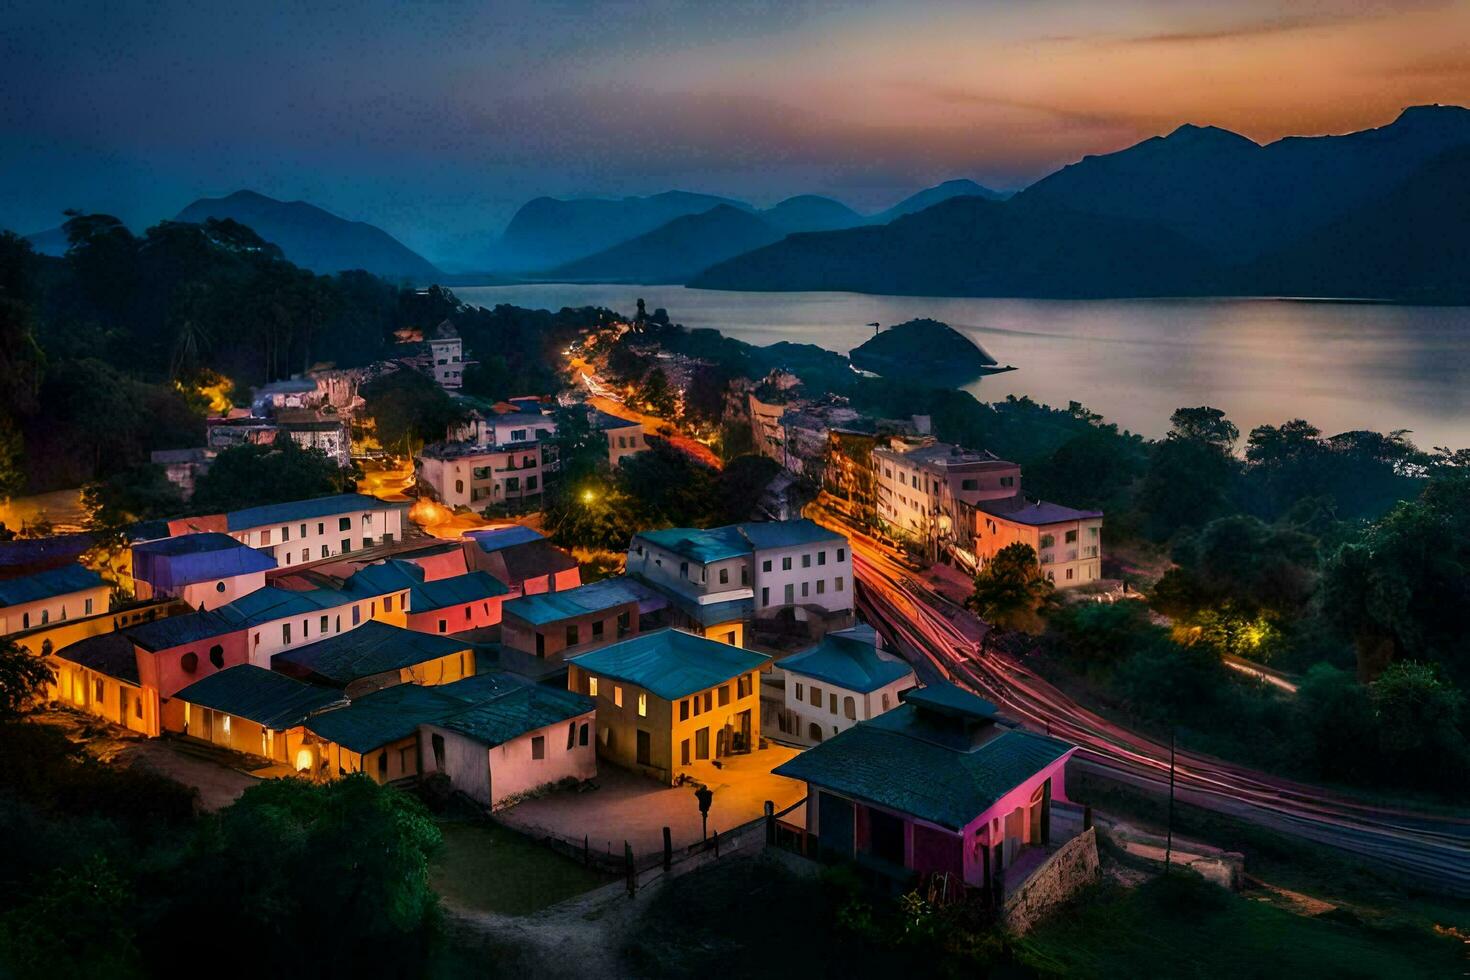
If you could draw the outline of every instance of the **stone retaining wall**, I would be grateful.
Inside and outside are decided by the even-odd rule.
[[[1057,905],[1063,902],[1080,888],[1098,879],[1100,871],[1095,829],[1089,828],[1064,844],[1006,899],[1001,918],[1009,930],[1022,935]]]

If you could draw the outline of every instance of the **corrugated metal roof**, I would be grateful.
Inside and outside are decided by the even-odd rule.
[[[80,565],[73,564],[7,580],[0,580],[0,607],[15,606],[99,587],[104,584],[99,574]]]
[[[421,724],[464,709],[466,702],[443,693],[442,688],[408,684],[400,684],[379,690],[354,700],[347,706],[313,716],[306,721],[306,728],[319,736],[354,752],[363,753],[413,735]]]
[[[85,638],[53,652],[56,657],[132,684],[140,683],[136,655],[132,641],[123,633],[115,631]]]
[[[133,545],[133,573],[135,577],[166,591],[184,585],[270,570],[278,567],[275,559],[240,542],[226,534],[207,531]]]
[[[658,547],[695,562],[704,564],[749,554],[752,550],[750,542],[740,533],[738,524],[710,529],[688,528],[672,528],[644,531],[635,536],[635,540],[640,538]]]
[[[347,588],[379,594],[407,590],[410,594],[410,612],[419,613],[496,598],[510,592],[507,586],[485,572],[475,572],[428,581],[423,568],[410,562],[392,559],[365,566],[353,574],[346,582]]]
[[[228,530],[235,531],[361,511],[392,509],[399,506],[363,494],[349,493],[260,506],[236,511],[226,514]]]
[[[543,535],[533,529],[520,525],[512,525],[504,527],[469,532],[468,536],[485,552],[492,552],[528,542],[544,540]]]
[[[893,657],[881,655],[876,646],[876,635],[871,627],[865,625],[827,634],[817,645],[778,662],[778,666],[788,671],[854,692],[869,693],[907,676],[913,677],[912,668],[906,663]]]
[[[345,703],[340,692],[305,683],[279,673],[249,664],[242,664],[212,674],[181,690],[174,696],[188,703],[210,708],[250,720],[277,732],[300,724],[310,715]]]
[[[538,625],[610,609],[620,605],[641,603],[642,593],[633,589],[622,577],[608,579],[567,590],[530,595],[507,601],[503,608],[504,615],[516,617],[531,624]]]
[[[588,672],[638,685],[666,700],[674,700],[721,684],[743,673],[758,669],[771,659],[767,656],[675,629],[663,629],[628,639],[569,659],[570,663]]]
[[[404,629],[376,620],[371,620],[351,630],[299,648],[277,654],[271,659],[274,669],[343,687],[362,678],[410,667],[471,649],[472,644],[451,638]]]
[[[492,700],[472,706],[437,722],[440,726],[467,736],[488,747],[499,745],[541,728],[567,721],[594,710],[594,704],[591,699],[574,692],[540,685],[525,685]]]

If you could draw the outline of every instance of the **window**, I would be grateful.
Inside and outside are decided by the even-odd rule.
[[[845,548],[840,548],[840,546],[837,550],[837,560],[839,563],[846,560],[846,552]]]
[[[614,685],[614,697],[613,699],[616,706],[621,707],[623,703],[622,689],[620,685]]]
[[[690,740],[685,739],[681,741],[680,751],[681,753],[681,765],[689,765],[691,761],[690,754]]]
[[[597,696],[598,692],[598,677],[588,677],[588,692],[589,696]]]
[[[782,557],[782,570],[791,570],[792,566],[792,559],[790,556]]]
[[[589,724],[584,722],[580,725],[579,734],[579,746],[587,746],[589,742]]]
[[[787,583],[784,588],[784,601],[786,604],[790,604],[794,602],[794,584],[790,583]]]
[[[647,717],[647,694],[640,692],[638,696],[638,705],[637,710],[640,717]]]
[[[265,529],[260,532],[260,544],[263,546],[271,544],[271,532],[269,529]]]
[[[541,735],[537,735],[532,737],[531,743],[533,760],[543,760],[545,757],[545,737]]]
[[[1067,568],[1065,571],[1065,576],[1066,580],[1073,580],[1074,570],[1071,568]]]
[[[761,604],[763,607],[770,605],[769,594],[769,587],[763,587],[761,591]]]
[[[890,697],[889,693],[885,692],[881,694],[881,703],[882,711],[887,712],[890,708]]]
[[[464,491],[464,484],[463,480],[457,479],[455,482],[455,494],[462,494]]]
[[[320,616],[319,631],[322,634],[326,634],[329,629],[329,617],[325,615]]]
[[[795,697],[796,701],[801,702],[804,697],[804,686],[801,682],[797,682],[795,686]]]
[[[135,698],[133,702],[134,716],[139,719],[143,718],[143,703],[141,698]]]
[[[810,568],[812,563],[812,558],[811,554],[803,554],[801,557],[801,568]]]
[[[567,646],[574,646],[578,644],[580,640],[578,625],[574,624],[566,627],[565,632],[565,642]]]
[[[810,702],[813,706],[820,707],[822,704],[822,693],[820,688],[813,686],[809,688]]]
[[[291,641],[291,627],[290,623],[282,623],[282,642],[288,645]]]
[[[680,563],[679,570],[680,577],[686,578],[688,577],[689,565],[690,564],[686,561]]]
[[[605,623],[601,620],[592,622],[591,627],[591,634],[594,639],[603,637],[605,630]]]
[[[693,716],[698,717],[702,712],[702,704],[700,696],[696,695],[692,698],[693,708]]]
[[[729,704],[731,699],[730,694],[730,688],[728,684],[723,684],[718,690],[718,702],[721,707],[725,706]]]
[[[964,491],[974,491],[978,490],[978,480],[974,479],[963,479],[961,482],[961,489]]]
[[[742,698],[750,697],[753,687],[753,674],[743,674],[737,680],[737,697]]]
[[[699,760],[707,760],[709,757],[709,728],[702,728],[695,732],[695,757]]]
[[[682,699],[679,703],[679,717],[680,721],[687,721],[689,717],[689,711],[690,707],[689,703],[689,699]]]
[[[447,622],[444,618],[437,621],[437,627],[439,634],[447,633]]]
[[[209,658],[212,665],[217,669],[224,667],[224,653],[222,645],[216,644],[210,647],[209,654]]]
[[[280,529],[281,534],[280,541],[285,542],[290,540],[290,530],[289,526],[282,526]]]
[[[1065,542],[1069,544],[1076,543],[1078,539],[1078,531],[1074,529],[1065,532]]]
[[[538,483],[538,478],[534,475],[530,475],[526,477],[526,491],[533,491],[537,489]]]
[[[361,621],[361,611],[359,605],[353,605],[351,612],[351,619],[353,626],[359,625]]]
[[[801,594],[803,598],[808,597],[809,591],[810,583],[806,582],[801,582]]]
[[[820,579],[816,581],[816,593],[821,596],[825,591],[825,580]]]
[[[631,610],[624,610],[618,614],[617,621],[619,637],[631,630]]]
[[[768,573],[772,571],[772,560],[764,560],[762,564],[762,572]]]
[[[1045,534],[1040,536],[1039,543],[1040,548],[1050,548],[1054,546],[1055,540],[1054,535],[1050,534]]]
[[[324,544],[320,548],[321,557],[325,558],[329,557],[329,546]]]
[[[835,715],[838,711],[837,702],[837,697],[835,693],[829,693],[829,712]]]
[[[340,531],[349,531],[352,527],[351,519],[348,517],[340,517],[338,526]]]
[[[325,522],[318,522],[316,532],[319,536],[325,533]]]
[[[351,539],[347,538],[348,539],[341,539],[340,545],[341,547],[341,553],[348,553],[352,550]]]
[[[825,566],[826,562],[826,551],[822,550],[817,553],[817,566]]]
[[[105,689],[103,681],[99,679],[94,682],[94,700],[100,704],[105,704]]]
[[[651,766],[651,732],[640,729],[636,733],[636,763],[645,766]]]
[[[711,711],[713,707],[713,698],[712,691],[705,691],[703,694],[703,707],[705,712]]]
[[[852,696],[845,696],[843,703],[843,712],[845,717],[850,720],[856,720],[856,713],[855,698]]]
[[[393,596],[389,595],[384,597],[384,613],[390,613],[393,611]],[[322,630],[325,631],[325,626]]]
[[[1001,486],[1009,488],[1014,486],[1014,476],[1002,476],[999,481]]]
[[[198,659],[197,654],[193,652],[187,652],[180,657],[180,667],[187,673],[192,674],[197,671]]]
[[[728,568],[721,568],[719,571],[719,584],[725,585],[729,583],[729,572]]]
[[[576,728],[576,723],[574,722],[568,724],[567,750],[571,750],[575,746]]]

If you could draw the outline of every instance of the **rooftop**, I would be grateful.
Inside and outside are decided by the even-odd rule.
[[[588,414],[590,424],[594,429],[603,430],[636,427],[642,428],[642,422],[621,417],[600,410],[592,409]]]
[[[127,632],[137,644],[148,650],[156,651],[222,635],[296,615],[308,615],[325,610],[337,609],[355,602],[385,593],[373,593],[364,588],[341,589],[323,588],[295,591],[272,586],[267,586],[244,595],[217,609],[169,617],[130,628]]]
[[[776,768],[773,772],[958,831],[966,827],[1013,789],[1073,752],[1074,747],[1058,739],[996,724],[989,736],[970,746],[947,745],[931,737],[925,708],[911,699],[894,710],[837,734]]]
[[[475,572],[433,580],[426,580],[425,569],[411,562],[394,559],[369,564],[356,572],[346,581],[349,589],[381,594],[404,590],[410,593],[410,612],[415,614],[482,601],[508,594],[508,587],[486,572]]]
[[[859,625],[846,630],[829,633],[816,645],[780,661],[778,666],[790,672],[806,676],[843,689],[861,693],[869,693],[905,677],[913,677],[913,672],[907,663],[879,651],[876,645],[876,635],[871,626]]]
[[[186,534],[133,545],[134,576],[166,590],[171,587],[271,570],[277,567],[276,561],[262,552],[248,547],[229,535],[216,532]]]
[[[879,447],[874,450],[876,454],[917,464],[936,467],[943,467],[981,463],[993,463],[1008,467],[1016,465],[985,450],[974,450],[947,443],[937,442],[906,450],[887,447]]]
[[[441,460],[480,458],[487,458],[527,450],[539,444],[533,441],[490,445],[472,442],[444,442],[427,445],[420,452],[420,457]]]
[[[24,576],[0,581],[0,607],[10,607],[104,586],[100,574],[75,563]]]
[[[540,685],[524,684],[442,719],[437,724],[471,738],[483,745],[492,747],[512,740],[529,732],[578,717],[594,710],[594,701],[576,692]]]
[[[607,579],[567,590],[529,595],[508,601],[502,609],[505,616],[514,616],[534,626],[611,609],[621,605],[642,602],[643,592],[632,587],[626,579],[619,577]]]
[[[453,339],[457,339],[461,336],[450,320],[446,318],[435,327],[430,333],[430,339],[442,340]]]
[[[319,714],[307,720],[306,727],[314,733],[349,750],[360,753],[371,751],[389,743],[412,736],[420,723],[435,720],[464,708],[467,702],[445,693],[440,686],[428,687],[416,684],[400,684],[379,690],[354,700],[348,706]]]
[[[1042,501],[1028,502],[1023,499],[1010,498],[1004,500],[980,502],[977,507],[987,513],[1010,522],[1031,526],[1041,526],[1090,519],[1101,519],[1104,515],[1103,511],[1080,510]]]
[[[467,650],[471,645],[465,641],[404,629],[376,620],[369,620],[358,627],[302,647],[276,654],[272,659],[272,667],[299,677],[309,677],[322,683],[344,686],[362,678],[407,668]]]
[[[593,674],[638,685],[666,700],[673,700],[720,685],[741,674],[758,669],[771,660],[767,656],[675,629],[662,629],[634,637],[569,659],[570,663]]]
[[[792,520],[738,524],[741,530],[757,549],[794,547],[823,542],[846,542],[845,537],[841,534],[827,529],[810,520],[802,518]]]
[[[544,540],[544,536],[533,529],[522,525],[508,525],[508,526],[469,532],[468,536],[485,552],[492,552],[528,542]]]
[[[280,731],[299,725],[310,715],[344,703],[339,692],[308,684],[276,672],[249,664],[242,664],[209,675],[179,691],[174,697],[189,703],[217,710],[255,722],[271,730]]]
[[[132,641],[122,632],[114,631],[85,638],[56,650],[53,655],[67,661],[132,684],[140,684],[136,655]]]
[[[843,536],[804,518],[782,521],[743,523],[708,529],[674,528],[641,532],[635,536],[690,560],[703,564],[748,554],[761,549],[794,547],[826,541],[844,541]]]
[[[397,506],[363,494],[349,493],[254,507],[232,512],[226,515],[228,531],[236,531],[271,525],[364,511],[389,509]]]

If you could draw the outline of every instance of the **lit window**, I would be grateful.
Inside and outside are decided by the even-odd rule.
[[[647,717],[647,695],[641,692],[638,696],[638,715],[641,717]]]
[[[616,706],[621,707],[623,703],[622,690],[621,685],[614,685],[614,702]]]
[[[596,696],[598,693],[598,677],[588,677],[588,692],[589,696]]]

